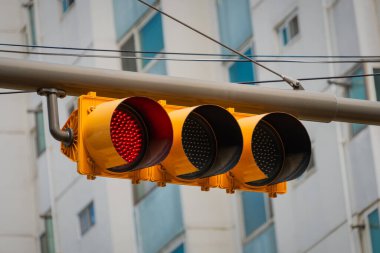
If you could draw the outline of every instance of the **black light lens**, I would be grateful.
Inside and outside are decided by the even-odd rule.
[[[253,186],[260,186],[279,183],[295,179],[303,174],[307,168],[310,160],[311,152],[311,144],[309,136],[305,128],[299,120],[289,114],[281,113],[271,113],[264,117],[256,126],[252,135],[252,153],[259,168],[268,178],[246,183]]]
[[[208,170],[212,165],[216,152],[216,139],[212,129],[205,119],[197,113],[193,112],[187,117],[184,123],[182,133],[182,143],[184,151],[189,160],[198,170],[203,171]]]
[[[218,106],[212,105],[202,105],[194,109],[187,117],[182,128],[182,146],[185,154],[190,162],[198,171],[177,176],[183,179],[193,179],[209,177],[225,173],[233,168],[239,160],[242,150],[242,136],[240,128],[234,117],[226,110]]]
[[[251,145],[252,149],[252,153],[257,164],[260,170],[269,178],[273,178],[278,174],[282,167],[284,159],[284,149],[280,137],[274,128],[270,125],[264,121],[260,121],[256,127],[252,137]]]

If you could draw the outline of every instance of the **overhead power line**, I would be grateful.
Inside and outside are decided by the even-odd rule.
[[[202,56],[228,57],[236,57],[236,55],[228,54],[199,53],[183,52],[176,52],[154,51],[149,51],[127,50],[120,50],[106,49],[92,48],[70,47],[55,46],[33,45],[20,44],[6,43],[0,43],[0,46],[13,47],[31,48],[50,49],[65,50],[80,51],[101,52],[124,53],[128,53],[133,54],[137,53],[144,54],[151,54],[174,55]],[[365,59],[380,59],[380,54],[379,56],[359,55],[271,55],[267,54],[265,55],[262,54],[258,55],[246,55],[247,57],[254,58],[309,58],[322,59],[326,58],[335,59],[345,59],[350,58]]]
[[[12,91],[8,92],[0,92],[0,95],[3,95],[16,94],[30,93],[34,93],[37,91]]]
[[[66,53],[58,52],[32,52],[17,50],[4,50],[0,49],[0,52],[7,53],[32,54],[36,55],[55,56],[75,57],[92,58],[99,58],[122,59],[134,59],[149,60],[172,61],[178,61],[201,62],[245,62],[250,63],[250,61],[244,59],[218,58],[220,59],[214,58],[178,58],[156,57],[147,57],[129,56],[125,56],[105,55],[95,54],[97,55],[89,54]],[[380,62],[380,57],[376,59],[370,59],[348,60],[321,60],[323,61],[315,60],[265,60],[267,59],[256,60],[257,62],[270,63],[293,63],[316,64],[339,63],[366,63],[370,62],[372,63],[376,63]]]
[[[367,77],[373,77],[380,76],[380,74],[363,74],[359,75],[351,75],[333,76],[317,77],[301,78],[297,78],[297,80],[304,81],[324,80],[335,79],[346,79],[350,78]],[[283,80],[278,79],[276,80],[272,80],[254,81],[242,82],[238,82],[238,84],[254,84],[273,83],[282,82]]]

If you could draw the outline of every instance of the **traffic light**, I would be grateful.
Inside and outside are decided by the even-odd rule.
[[[73,113],[63,128],[73,128],[75,137],[73,145],[69,146],[62,144],[61,149],[64,154],[77,163],[79,173],[93,179],[97,176],[131,179],[134,184],[143,181],[151,181],[163,186],[169,183],[185,185],[200,186],[202,190],[219,187],[231,193],[237,189],[251,191],[269,192],[271,196],[286,192],[286,182],[300,176],[307,168],[311,153],[309,136],[301,123],[291,115],[278,112],[260,115],[237,113],[231,108],[225,109],[216,105],[201,105],[194,107],[188,107],[169,105],[164,101],[157,101],[144,97],[133,97],[118,99],[99,97],[91,91],[88,95],[81,96],[78,101],[78,110]]]

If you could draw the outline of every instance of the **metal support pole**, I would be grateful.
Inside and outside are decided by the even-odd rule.
[[[292,114],[300,119],[305,120],[324,122],[336,121],[380,125],[380,103],[374,101],[339,98],[331,94],[301,90],[289,90],[269,88],[264,88],[259,86],[234,84],[226,82],[217,82],[202,80],[155,75],[123,71],[90,68],[14,59],[0,58],[0,88],[4,88],[20,90],[35,91],[41,88],[53,88],[63,90],[69,95],[82,95],[94,90],[100,96],[119,98],[131,96],[145,96],[159,100],[167,100],[167,103],[185,106],[195,106],[201,104],[215,104],[225,107],[234,107],[237,112],[257,114],[278,111]]]
[[[37,91],[38,95],[47,97],[48,118],[49,122],[49,129],[52,136],[57,140],[63,143],[64,145],[69,146],[73,143],[74,136],[73,131],[70,127],[64,131],[60,129],[59,118],[57,98],[64,98],[66,95],[65,91],[52,88],[42,88]]]

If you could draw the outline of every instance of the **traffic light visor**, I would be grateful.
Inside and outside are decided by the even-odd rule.
[[[241,160],[233,171],[238,178],[247,184],[253,186],[260,186],[279,183],[292,180],[300,176],[306,169],[309,163],[311,152],[311,146],[310,139],[306,130],[300,121],[289,114],[278,112],[239,119],[239,124],[243,130],[244,145],[244,149]]]
[[[129,98],[116,100],[97,105],[89,115],[85,133],[86,143],[85,141],[86,148],[97,166],[107,170],[112,173],[128,172],[137,169],[148,167],[159,163],[165,158],[169,151],[172,143],[173,136],[173,132],[170,120],[166,112],[160,104],[148,98],[142,97],[131,97]]]

